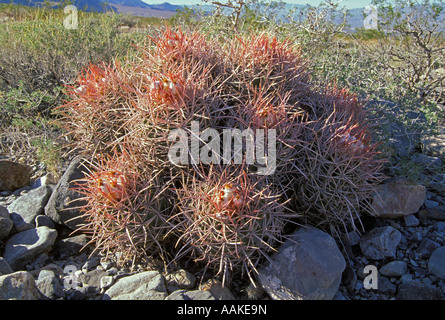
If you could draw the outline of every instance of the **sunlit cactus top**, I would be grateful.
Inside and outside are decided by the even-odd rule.
[[[234,186],[231,182],[223,186],[220,191],[216,202],[221,211],[226,209],[234,211],[240,210],[244,204],[244,197],[240,188],[241,187]]]
[[[114,201],[118,201],[122,199],[125,194],[125,190],[127,186],[127,182],[125,176],[121,173],[114,171],[107,171],[109,172],[104,172],[98,175],[95,179],[98,185],[98,190],[107,198]]]

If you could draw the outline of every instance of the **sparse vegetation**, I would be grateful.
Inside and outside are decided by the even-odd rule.
[[[65,16],[63,9],[36,8],[7,4],[0,4],[0,94],[0,130],[3,140],[0,150],[6,156],[12,156],[9,152],[13,137],[17,131],[25,133],[31,141],[46,141],[37,148],[29,143],[21,144],[20,153],[26,153],[25,148],[38,161],[41,156],[36,157],[35,150],[41,150],[44,145],[59,149],[63,146],[58,146],[61,140],[55,139],[60,133],[53,123],[54,115],[52,111],[65,100],[64,87],[73,84],[79,72],[91,63],[105,62],[125,58],[137,51],[134,45],[143,43],[148,33],[161,24],[160,19],[150,18],[139,18],[112,14],[90,13],[78,11],[78,29],[71,30],[65,29],[63,24]],[[58,170],[56,163],[60,164],[62,159],[51,159],[51,170]],[[121,26],[132,26],[131,32]],[[6,137],[11,133],[11,138]]]

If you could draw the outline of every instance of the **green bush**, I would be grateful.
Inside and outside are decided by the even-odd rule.
[[[131,44],[142,42],[144,35],[136,33],[121,33],[118,28],[121,22],[122,17],[115,14],[103,14],[78,12],[78,29],[66,29],[63,23],[65,17],[62,10],[36,9],[29,9],[32,15],[25,20],[9,21],[0,25],[0,76],[4,83],[12,87],[16,87],[19,81],[23,81],[25,87],[30,91],[37,89],[51,89],[57,86],[72,83],[80,69],[98,61],[110,61],[120,56],[125,56],[132,49]]]

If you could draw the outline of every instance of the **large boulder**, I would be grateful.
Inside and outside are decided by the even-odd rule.
[[[266,266],[259,268],[259,281],[261,285],[274,300],[292,300],[296,299],[311,300],[329,300],[333,299],[338,290],[341,281],[342,273],[346,266],[345,260],[340,251],[335,241],[330,235],[315,228],[301,228],[292,235],[279,247],[278,251],[270,257],[271,261]]]
[[[8,206],[8,210],[10,214],[12,221],[14,222],[15,232],[19,232],[34,228],[35,226],[35,218],[39,215],[43,214],[44,208],[51,194],[52,190],[50,186],[41,186],[18,198]]]
[[[33,277],[29,272],[23,271],[20,271],[13,273],[2,276],[0,276],[0,300],[39,300],[40,294],[36,285],[35,281]]]
[[[9,238],[5,244],[5,247],[3,255],[4,259],[8,262],[12,269],[19,270],[24,267],[40,254],[50,250],[56,239],[57,235],[57,231],[46,227],[38,227],[38,228],[26,230],[16,234]]]
[[[79,208],[84,206],[86,202],[80,199],[84,196],[75,189],[81,184],[80,179],[84,178],[83,167],[82,162],[80,158],[76,158],[69,166],[52,193],[45,208],[45,214],[52,220],[57,223],[65,225],[72,229],[76,229],[81,226],[85,222],[81,215]]]
[[[10,218],[10,216],[9,212],[6,207],[0,206],[0,240],[6,238],[9,234],[13,227],[13,222]]]
[[[30,166],[26,165],[20,163],[7,160],[0,160],[0,191],[13,191],[29,184],[31,176],[32,171]]]
[[[445,246],[443,246],[434,250],[434,251],[431,255],[428,262],[428,268],[429,272],[433,274],[437,277],[443,280],[445,280]]]
[[[417,213],[424,202],[426,197],[426,189],[423,185],[416,184],[403,180],[396,180],[398,181],[393,181],[377,186],[376,191],[373,197],[372,207],[374,208],[375,212],[374,212],[377,217],[386,218],[396,218],[412,214]]]
[[[59,278],[54,271],[50,270],[41,270],[38,277],[36,281],[36,285],[42,295],[49,299],[54,299],[65,298],[65,294]]]
[[[147,271],[133,275],[125,277],[120,279],[107,290],[103,296],[103,300],[164,300],[168,295],[163,276],[158,271]]]

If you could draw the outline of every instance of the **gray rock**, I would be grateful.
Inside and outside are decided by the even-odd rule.
[[[401,283],[405,283],[413,281],[413,275],[408,273],[406,274],[404,274],[400,279]]]
[[[85,206],[87,202],[79,199],[83,197],[83,195],[74,189],[78,186],[79,181],[75,181],[85,177],[83,171],[83,166],[79,157],[71,163],[55,188],[45,207],[45,214],[52,220],[57,223],[65,225],[72,229],[77,229],[85,222],[81,215],[79,208]]]
[[[399,180],[397,181],[393,181],[380,185],[376,187],[376,192],[373,197],[372,207],[375,211],[375,216],[383,218],[396,218],[417,213],[424,202],[426,197],[426,189],[423,185],[414,184],[404,180]]]
[[[38,278],[36,282],[37,287],[42,294],[49,299],[55,299],[64,298],[65,294],[61,285],[60,279],[56,276],[55,272],[50,270],[41,270],[39,274]]]
[[[18,198],[7,207],[9,211],[12,219],[14,223],[15,232],[19,232],[34,228],[35,226],[35,218],[39,215],[43,214],[44,207],[46,204],[50,196],[52,191],[51,187],[47,186],[43,186],[36,189],[32,190],[28,193]]]
[[[422,240],[417,248],[416,252],[419,257],[424,259],[430,257],[434,250],[440,246],[438,243],[430,239],[427,238]]]
[[[35,188],[39,187],[53,184],[53,185],[57,184],[57,180],[55,176],[51,173],[47,173],[47,174],[38,178],[33,184],[33,188]]]
[[[114,280],[113,276],[109,275],[104,275],[106,276],[102,276],[100,280],[100,289],[106,289],[110,287],[114,282]]]
[[[39,300],[40,294],[36,285],[35,281],[33,277],[29,272],[23,271],[20,271],[13,273],[2,276],[0,276],[0,300]]]
[[[51,229],[54,229],[55,227],[55,225],[53,221],[48,217],[44,215],[38,215],[35,219],[35,226],[38,227],[45,226]]]
[[[184,289],[180,289],[182,290],[177,290],[173,292],[164,299],[167,300],[216,300],[209,291],[205,291],[199,290],[188,291]]]
[[[411,233],[410,237],[409,237],[411,241],[419,242],[422,241],[423,237],[422,233],[419,231],[415,231],[411,232]]]
[[[357,231],[354,230],[350,232],[347,235],[348,238],[351,246],[359,244],[361,237],[357,232]]]
[[[383,259],[387,257],[395,258],[396,249],[400,241],[402,236],[400,232],[392,227],[387,226],[385,227],[375,228],[363,236],[360,242],[360,247],[363,254],[366,258],[375,260],[379,260]]]
[[[194,275],[187,271],[183,269],[182,269],[175,272],[167,274],[165,277],[166,282],[167,286],[172,286],[177,287],[183,289],[189,289],[193,288],[196,282],[196,278]]]
[[[83,285],[82,287],[76,288],[78,290],[82,292],[83,296],[84,299],[91,300],[96,300],[98,295],[100,294],[100,290],[98,287],[89,285]]]
[[[424,218],[436,220],[445,220],[445,206],[436,206],[436,207],[424,209],[419,211],[419,217]]]
[[[430,190],[438,194],[445,195],[445,183],[442,179],[445,179],[445,174],[441,175],[437,175],[431,178],[429,175],[427,179],[431,179],[426,182],[425,183],[429,190]],[[440,183],[437,180],[438,178],[442,178]]]
[[[41,227],[24,231],[23,231],[14,235],[6,242],[3,256],[13,270],[18,270],[22,268],[33,259],[42,253],[51,249],[51,248],[54,243],[57,236],[57,231],[46,227]]]
[[[103,296],[103,300],[164,300],[167,296],[167,291],[165,286],[164,279],[160,273],[156,271],[147,271],[134,275],[125,277],[120,279],[107,290]]]
[[[272,298],[278,300],[302,299],[309,300],[329,300],[333,298],[338,290],[342,275],[342,273],[346,266],[344,258],[337,246],[335,240],[329,235],[315,228],[301,228],[292,235],[280,247],[277,252],[270,257],[271,261],[266,266],[259,268],[258,278],[261,285]]]
[[[213,297],[217,300],[235,300],[234,296],[227,286],[222,286],[222,282],[218,280],[213,278],[207,281],[199,286],[199,290],[204,291],[209,291]]]
[[[84,264],[82,267],[82,271],[87,272],[91,270],[93,270],[93,268],[96,268],[100,263],[100,257],[96,256],[93,256],[89,258],[88,259]]]
[[[31,171],[32,171],[30,166],[6,160],[0,160],[0,191],[13,191],[29,184],[30,183]]]
[[[174,291],[165,298],[165,300],[192,300],[187,294],[189,291],[185,289],[179,289]]]
[[[36,270],[40,270],[46,263],[49,259],[47,252],[42,252],[44,253],[39,254],[36,258],[35,257],[30,265],[27,264],[26,267],[30,266]]]
[[[333,299],[334,300],[351,300],[348,298],[346,298],[340,291],[338,292],[337,293]]]
[[[101,266],[105,269],[103,270],[108,270],[112,268],[113,267],[115,267],[115,262],[109,260],[105,258],[101,258],[100,265],[101,263]]]
[[[46,265],[41,268],[40,267],[40,271],[46,270],[54,272],[57,277],[62,278],[64,273],[63,268],[56,264],[52,263]]]
[[[445,246],[436,249],[431,255],[428,262],[428,268],[429,272],[433,274],[437,277],[443,280],[445,280]]]
[[[13,227],[13,222],[10,218],[10,216],[9,212],[6,207],[0,206],[0,240],[1,240],[7,237],[11,231]]]
[[[2,257],[0,257],[0,276],[12,273],[14,272],[6,260]]]
[[[117,276],[119,272],[119,270],[115,267],[114,266],[106,270],[107,274],[111,276],[117,277]],[[116,278],[115,280],[117,280]]]
[[[347,288],[348,291],[353,291],[356,286],[357,280],[357,276],[353,269],[352,270],[351,266],[347,266],[342,275],[342,281],[343,285]]]
[[[75,288],[69,289],[66,293],[66,299],[69,300],[84,300],[86,299],[85,288],[83,287],[77,287]]]
[[[392,296],[396,294],[397,290],[397,288],[395,284],[391,283],[389,279],[384,276],[379,276],[378,279],[378,285],[377,290],[379,293],[388,294]]]
[[[418,226],[420,222],[419,221],[414,215],[408,215],[403,217],[404,219],[405,225],[408,227],[413,227]]]
[[[379,273],[385,276],[392,277],[399,277],[403,276],[406,272],[407,270],[407,266],[406,262],[402,261],[392,261],[382,267],[379,271]]]
[[[397,295],[396,296],[398,300],[442,300],[444,297],[440,289],[434,286],[430,285],[425,285],[424,283],[417,281],[407,281],[401,283],[398,287]]]
[[[445,222],[437,222],[437,228],[438,232],[445,233]]]
[[[192,290],[194,291],[189,291],[185,294],[192,300],[216,300],[214,296],[208,291],[196,290]]]
[[[96,288],[100,288],[101,278],[107,275],[106,271],[102,270],[96,270],[98,269],[90,271],[89,271],[79,276],[79,280],[84,284],[96,287]]]
[[[84,246],[86,246],[89,240],[85,234],[79,235],[57,241],[54,246],[54,255],[57,259],[61,259],[73,256],[79,253]]]
[[[439,206],[439,203],[435,201],[431,200],[425,200],[425,204],[424,202],[426,208],[433,208]]]

